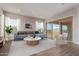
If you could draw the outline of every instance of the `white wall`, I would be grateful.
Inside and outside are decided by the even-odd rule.
[[[74,36],[73,34],[74,38],[73,40],[74,42],[79,44],[79,28],[78,30],[79,26],[79,6],[77,9],[76,7],[75,17],[73,21],[73,28]]]
[[[4,17],[3,12],[0,8],[0,17],[1,15],[0,21],[1,27],[1,31],[0,35],[3,36],[4,36]]]
[[[30,18],[29,18],[22,16],[20,18],[20,30],[18,31],[24,31],[29,30],[25,28],[25,24],[30,23]]]
[[[66,17],[73,16],[73,25],[72,23],[73,29],[73,35],[72,36],[73,40],[72,38],[73,42],[74,42],[79,44],[79,27],[78,29],[79,25],[79,7],[76,7],[76,8],[69,10],[58,15],[53,17],[51,17],[51,19],[45,21],[48,22],[53,21],[59,19],[65,18]]]
[[[35,30],[36,25],[35,22],[36,21],[44,21],[42,19],[34,17],[26,16],[16,14],[8,12],[4,12],[5,16],[13,18],[17,19],[15,18],[19,18],[19,20],[20,20],[18,24],[19,24],[18,27],[18,31],[22,31],[31,30]],[[25,28],[25,24],[27,24],[27,23],[31,24],[32,28],[31,29],[27,29]]]
[[[41,21],[41,19],[35,18],[33,18],[21,16],[20,19],[20,30],[18,31],[22,31],[31,30],[35,30],[36,26],[36,22],[35,24],[36,21]],[[32,28],[31,29],[27,29],[25,28],[25,24],[31,24]],[[43,21],[43,20],[42,19],[42,21]]]
[[[25,25],[27,18],[26,18],[22,16],[20,18],[20,27],[19,31],[23,31],[25,29]]]

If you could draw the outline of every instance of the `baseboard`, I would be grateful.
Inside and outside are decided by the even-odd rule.
[[[79,45],[79,42],[77,42],[71,41],[74,43]]]

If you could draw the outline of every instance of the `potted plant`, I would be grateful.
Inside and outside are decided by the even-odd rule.
[[[6,37],[7,41],[9,39],[9,35],[12,33],[13,29],[11,25],[9,26],[5,26],[5,31],[7,34],[7,39]]]

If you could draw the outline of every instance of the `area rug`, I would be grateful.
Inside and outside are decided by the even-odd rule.
[[[55,40],[47,39],[45,40],[41,40],[39,41],[39,45],[33,46],[31,46],[27,45],[25,41],[14,41],[12,42],[10,50],[8,55],[11,56],[29,56],[36,53],[49,49],[53,47],[55,47]]]

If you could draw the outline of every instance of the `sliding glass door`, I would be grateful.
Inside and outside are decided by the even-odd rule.
[[[62,23],[62,33],[68,33],[68,25],[63,25]]]
[[[48,38],[52,38],[52,34],[53,24],[51,23],[47,23],[47,36]]]
[[[47,37],[52,39],[57,37],[60,33],[60,25],[55,23],[47,23]]]
[[[60,35],[60,25],[58,24],[53,23],[53,30],[52,28],[53,33],[52,31],[53,37],[52,35],[53,39],[54,39]]]
[[[58,37],[62,35],[63,37],[64,35],[64,39],[65,37],[68,41],[72,41],[72,18],[67,18],[69,19],[63,19],[55,21],[54,21],[47,23],[47,34],[48,38],[52,38],[53,39]]]

